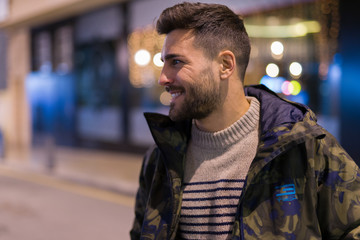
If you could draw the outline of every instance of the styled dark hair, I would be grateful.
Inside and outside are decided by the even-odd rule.
[[[244,81],[245,72],[249,61],[250,49],[250,42],[242,19],[226,6],[218,4],[195,3],[183,2],[184,3],[177,4],[164,10],[157,21],[156,25],[156,29],[159,34],[167,34],[176,29],[187,29],[192,30],[195,38],[194,45],[203,49],[205,53],[212,59],[216,57],[222,50],[229,50],[233,52],[236,58],[237,64],[239,71],[240,78]]]

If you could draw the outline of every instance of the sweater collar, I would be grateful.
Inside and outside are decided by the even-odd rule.
[[[258,127],[259,121],[259,108],[260,110],[259,102],[256,98],[252,97],[247,97],[247,100],[250,102],[250,106],[247,112],[237,121],[230,126],[223,130],[216,132],[207,132],[199,130],[194,122],[192,126],[192,133],[191,138],[192,144],[196,145],[202,148],[223,149],[228,147],[238,142],[256,128]]]

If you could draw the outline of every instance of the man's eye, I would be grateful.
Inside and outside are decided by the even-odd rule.
[[[177,64],[181,63],[181,61],[176,59],[173,59],[172,61],[172,65],[177,65]]]

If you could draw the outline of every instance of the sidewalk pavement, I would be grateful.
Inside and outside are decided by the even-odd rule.
[[[9,169],[19,171],[30,171],[39,174],[45,174],[54,177],[100,188],[113,191],[133,197],[135,197],[138,186],[138,179],[143,156],[139,154],[122,153],[87,149],[82,149],[59,147],[53,149],[35,148],[29,150],[9,149],[6,153],[5,157],[0,158],[0,168],[5,169]]]

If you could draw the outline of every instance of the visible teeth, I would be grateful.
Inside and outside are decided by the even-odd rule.
[[[174,98],[181,95],[181,93],[179,92],[177,93],[173,93],[170,95]]]

